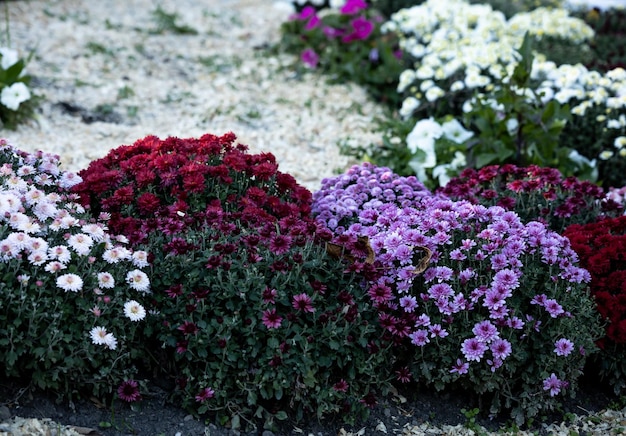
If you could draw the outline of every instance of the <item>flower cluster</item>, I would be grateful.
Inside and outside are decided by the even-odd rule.
[[[378,321],[399,346],[414,347],[414,352],[406,364],[417,381],[443,388],[450,384],[456,384],[492,397],[492,410],[512,407],[515,417],[535,415],[539,409],[553,407],[554,396],[568,386],[572,392],[585,360],[584,354],[592,351],[600,329],[598,316],[586,291],[590,277],[586,270],[578,267],[576,254],[569,245],[569,241],[538,222],[522,223],[516,214],[497,206],[486,207],[431,194],[418,184],[415,191],[411,190],[412,179],[397,177],[386,168],[354,167],[346,175],[324,181],[322,191],[315,193],[313,211],[327,225],[342,235],[367,237],[385,274],[375,282],[370,282],[368,292],[380,313]],[[333,207],[333,199],[335,204],[352,206],[347,213],[344,207]],[[553,374],[561,382],[557,385],[551,378]],[[365,202],[354,203],[354,198],[362,198]]]
[[[319,69],[329,74],[332,80],[356,82],[366,87],[374,96],[387,100],[391,99],[393,105],[398,99],[398,95],[395,91],[399,75],[403,68],[401,61],[401,53],[398,49],[397,38],[390,34],[384,36],[381,32],[382,16],[376,12],[363,0],[347,0],[335,9],[318,11],[314,6],[306,6],[282,26],[282,45],[284,50],[298,54],[303,65],[310,69]]]
[[[0,129],[2,126],[13,129],[18,125],[16,124],[33,116],[36,101],[29,88],[30,76],[26,75],[24,71],[25,67],[25,60],[20,58],[17,51],[8,47],[0,47]]]
[[[626,290],[624,286],[624,280],[626,276],[626,217],[611,218],[592,223],[570,225],[563,234],[570,239],[573,248],[579,255],[581,265],[587,269],[592,276],[591,291],[596,301],[598,311],[607,322],[605,336],[597,342],[602,351],[599,357],[601,363],[599,367],[604,378],[611,381],[616,393],[620,393],[626,386],[625,380],[626,374],[623,367],[626,349]]]
[[[516,50],[521,44],[525,34],[537,35],[552,32],[554,36],[575,41],[587,40],[593,35],[593,30],[578,19],[569,17],[564,10],[541,9],[542,17],[541,21],[533,20],[533,14],[518,14],[507,21],[503,14],[486,5],[469,3],[463,0],[443,2],[429,0],[418,6],[401,10],[391,16],[391,20],[383,26],[383,31],[402,34],[401,48],[410,55],[419,67],[405,70],[401,75],[398,90],[418,100],[416,111],[427,108],[444,97],[447,101],[453,94],[460,94],[465,100],[475,90],[483,90],[495,81],[510,74],[519,59]],[[540,23],[542,27],[536,27],[535,23]]]
[[[560,233],[568,226],[575,223],[583,224],[595,221],[604,217],[614,217],[620,215],[624,209],[623,205],[607,197],[603,190],[598,185],[571,177],[564,178],[557,169],[533,166],[519,167],[512,165],[482,167],[480,170],[466,169],[438,191],[455,200],[466,200],[472,203],[488,206],[497,205],[517,213],[524,222],[535,220],[543,222],[551,229]]]
[[[368,259],[367,245],[355,237],[332,241],[332,233],[315,222],[310,215],[310,192],[279,171],[272,154],[247,155],[245,145],[235,145],[235,136],[229,133],[221,137],[206,135],[199,139],[158,138],[150,137],[112,151],[80,174],[85,180],[75,188],[90,207],[111,214],[110,227],[128,235],[135,247],[144,247],[151,255],[153,300],[149,309],[154,309],[153,336],[147,341],[165,352],[163,368],[179,368],[169,376],[177,379],[177,396],[185,406],[200,413],[214,411],[219,417],[251,419],[258,412],[268,419],[286,416],[287,410],[298,419],[314,411],[319,415],[340,411],[348,420],[357,417],[374,398],[373,384],[383,390],[388,383],[389,343],[383,343],[375,311],[362,285],[363,280],[375,280],[380,273]],[[127,311],[134,316],[141,314],[130,305]],[[348,254],[327,249],[341,246]]]
[[[32,373],[39,387],[63,390],[69,395],[76,391],[84,394],[85,385],[90,383],[91,394],[111,394],[111,385],[120,382],[133,372],[130,355],[135,356],[137,324],[147,316],[142,302],[150,291],[150,281],[142,269],[148,265],[146,252],[129,250],[125,245],[125,238],[111,236],[107,231],[105,216],[98,220],[91,220],[77,200],[78,196],[69,191],[82,180],[78,175],[60,171],[58,157],[41,152],[30,154],[15,149],[4,140],[0,140],[0,273],[3,278],[3,302],[0,312],[1,336],[8,339],[0,341],[0,357],[6,363],[5,376],[16,376]],[[110,372],[102,373],[98,370],[103,366],[112,368]]]

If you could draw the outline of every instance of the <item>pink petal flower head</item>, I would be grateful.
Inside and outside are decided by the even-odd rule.
[[[316,68],[319,62],[319,56],[313,49],[309,48],[302,52],[300,58],[303,63],[309,68],[313,68],[312,69]]]
[[[347,35],[342,38],[342,42],[347,43],[354,41],[363,40],[367,39],[370,36],[374,29],[374,24],[368,20],[362,17],[359,17],[351,21],[351,23],[353,30],[350,34]]]
[[[262,319],[263,324],[269,329],[274,329],[280,327],[282,323],[282,317],[276,314],[276,309],[270,309],[263,312]]]
[[[349,386],[347,382],[343,379],[342,379],[333,385],[333,389],[338,392],[347,392]]]
[[[319,17],[317,15],[313,15],[309,20],[305,26],[305,30],[311,30],[315,28],[319,25],[321,21]]]
[[[570,340],[563,338],[556,340],[555,345],[554,352],[559,356],[567,356],[572,352],[574,348],[574,344]]]
[[[346,15],[351,15],[355,14],[364,9],[368,7],[364,0],[349,0],[340,8],[340,13]]]
[[[215,393],[213,389],[209,387],[203,389],[195,396],[195,400],[198,402],[204,402],[209,399],[213,398]]]
[[[543,380],[543,389],[550,392],[550,396],[554,396],[559,394],[562,386],[563,386],[563,382],[557,378],[553,372],[551,376]]]
[[[311,313],[315,312],[315,308],[313,308],[311,298],[307,294],[303,293],[297,295],[293,297],[292,306],[297,310],[305,312]]]
[[[300,14],[296,15],[296,18],[300,20],[307,20],[312,17],[315,16],[317,11],[314,7],[309,5],[304,8],[303,9],[300,13]]]
[[[126,380],[119,386],[117,391],[119,398],[125,401],[130,402],[134,402],[140,400],[141,396],[139,390],[138,384],[135,380],[129,379],[131,380]]]

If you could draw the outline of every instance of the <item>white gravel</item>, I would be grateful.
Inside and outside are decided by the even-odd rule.
[[[344,170],[352,162],[339,154],[337,141],[348,138],[365,145],[381,138],[370,131],[374,117],[382,114],[382,109],[370,100],[361,88],[348,85],[328,85],[323,77],[313,73],[298,77],[291,68],[282,68],[295,60],[290,56],[268,56],[257,48],[278,42],[280,25],[291,13],[287,4],[268,0],[165,0],[158,2],[163,12],[179,14],[176,24],[188,26],[198,31],[198,35],[152,34],[157,25],[154,15],[158,3],[148,0],[48,0],[9,2],[11,45],[23,55],[34,49],[36,54],[26,69],[35,79],[33,90],[44,98],[38,119],[14,131],[0,131],[13,145],[27,151],[42,150],[59,154],[66,169],[78,171],[119,145],[130,144],[146,135],[196,137],[206,133],[221,134],[231,131],[254,152],[267,151],[276,155],[281,171],[291,173],[301,183],[313,190],[318,189],[320,180]],[[85,114],[94,115],[102,105],[115,113],[113,122],[85,123],[78,113],[71,114],[61,106],[83,109]]]

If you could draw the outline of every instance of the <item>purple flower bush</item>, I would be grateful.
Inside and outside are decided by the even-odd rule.
[[[405,380],[412,380],[441,389],[452,386],[465,388],[489,398],[491,414],[509,408],[516,421],[523,422],[541,411],[556,408],[565,393],[573,395],[587,355],[595,350],[594,342],[601,334],[599,319],[588,293],[589,273],[577,265],[577,257],[568,240],[535,221],[522,223],[516,214],[497,206],[487,207],[432,194],[413,177],[399,177],[387,169],[365,164],[350,169],[346,174],[323,181],[321,190],[314,193],[313,214],[338,235],[346,237],[367,237],[384,272],[380,278],[368,283],[368,293],[374,301],[387,338],[394,341],[399,358],[396,370],[402,372]]]
[[[0,359],[3,363],[0,375],[31,380],[33,385],[41,389],[50,389],[65,397],[86,396],[111,397],[119,385],[120,398],[131,391],[123,387],[129,384],[136,387],[134,362],[142,362],[140,332],[148,317],[144,305],[151,291],[149,278],[142,270],[147,264],[147,253],[139,250],[134,252],[127,247],[126,238],[113,236],[107,232],[107,215],[95,220],[84,210],[70,189],[82,180],[75,174],[60,170],[58,156],[40,152],[32,154],[17,150],[2,139],[0,143],[0,274],[2,278],[0,306]],[[134,396],[127,395],[126,399],[136,398],[139,394],[137,390]]]

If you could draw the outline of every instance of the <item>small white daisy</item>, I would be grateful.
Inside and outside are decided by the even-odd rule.
[[[101,272],[97,274],[97,275],[99,286],[99,287],[107,289],[113,288],[115,286],[115,282],[114,278],[110,273],[106,272]]]
[[[95,326],[97,327],[92,328],[90,332],[90,336],[93,344],[98,345],[105,345],[105,339],[107,335],[107,332],[105,328],[100,326]]]
[[[124,304],[124,312],[125,316],[129,318],[132,321],[139,321],[145,318],[146,312],[143,306],[134,300],[130,300]]]
[[[127,273],[126,278],[127,283],[129,283],[130,287],[140,292],[149,292],[150,286],[150,282],[148,276],[143,272],[139,270],[134,270]]]
[[[147,260],[148,259],[148,255],[146,251],[139,250],[134,252],[132,256],[133,258],[133,265],[134,265],[139,268],[147,267],[149,264]]]
[[[56,281],[57,286],[65,291],[77,292],[81,290],[83,285],[83,280],[79,276],[75,274],[69,273],[58,277]]]

